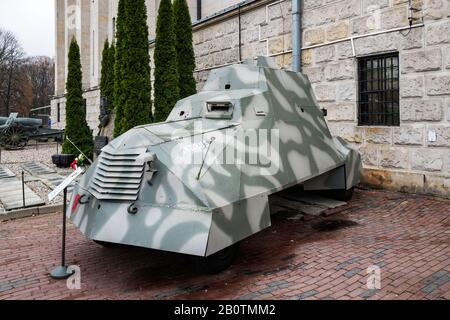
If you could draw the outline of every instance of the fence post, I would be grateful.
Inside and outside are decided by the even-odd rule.
[[[23,208],[27,207],[26,206],[25,193],[25,188],[24,175],[24,171],[22,171],[22,188],[23,204]]]

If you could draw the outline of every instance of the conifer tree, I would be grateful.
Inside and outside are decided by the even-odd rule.
[[[94,146],[92,134],[86,120],[86,112],[84,106],[82,83],[82,70],[80,54],[80,49],[75,39],[72,39],[69,50],[68,59],[68,73],[66,85],[66,117],[65,136],[69,138],[87,157],[91,158],[93,153],[93,146]],[[65,138],[62,148],[64,154],[73,154],[78,155],[79,151]]]
[[[189,9],[186,0],[175,0],[173,6],[176,42],[177,66],[179,78],[179,90],[180,98],[184,98],[196,93],[196,82],[193,73],[195,69],[195,58],[193,46],[192,25]]]
[[[115,55],[114,78],[114,100],[115,112],[114,135],[116,137],[120,135],[124,132],[122,129],[122,124],[124,112],[125,98],[126,97],[123,84],[124,80],[123,73],[124,66],[126,59],[126,54],[125,39],[126,35],[125,24],[126,24],[125,5],[126,0],[119,0],[118,11],[116,25],[116,51]]]
[[[109,41],[106,39],[104,46],[102,56],[102,65],[101,74],[100,87],[101,97],[107,99],[108,107],[109,112],[113,111],[114,107],[114,72],[115,52],[115,48],[114,44],[109,45]]]
[[[124,66],[122,70],[123,92],[124,96],[123,115],[123,119],[120,127],[122,134],[136,126],[150,123],[152,118],[151,86],[150,69],[149,41],[147,19],[147,10],[145,0],[127,0],[125,3],[125,14],[126,18],[125,29],[125,40],[123,44],[126,51],[126,59],[122,62]]]
[[[171,0],[161,0],[158,15],[156,33],[156,39],[154,56],[155,66],[155,81],[154,85],[155,91],[154,96],[155,110],[154,121],[159,122],[165,121],[168,115],[176,103],[179,99],[179,78],[177,68],[177,56],[175,43],[176,39],[174,29],[174,21]]]

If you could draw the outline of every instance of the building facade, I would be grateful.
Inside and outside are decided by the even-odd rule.
[[[302,70],[310,78],[321,107],[328,110],[327,122],[332,132],[344,138],[362,153],[365,169],[365,183],[392,189],[450,197],[450,0],[303,0],[301,16],[302,24]],[[292,60],[292,0],[255,0],[188,0],[191,11],[197,68],[195,75],[200,90],[211,69],[261,55],[274,57],[280,68],[290,68]],[[56,30],[57,44],[55,97],[52,102],[52,119],[55,126],[64,126],[64,86],[67,69],[66,55],[69,41],[74,35],[81,45],[83,73],[88,122],[93,130],[97,127],[97,119],[100,100],[98,87],[101,62],[101,50],[106,39],[113,39],[118,0],[56,0]],[[148,22],[152,54],[157,14],[159,0],[147,0]]]

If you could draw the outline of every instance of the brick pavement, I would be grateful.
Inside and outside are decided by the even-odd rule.
[[[272,227],[244,241],[237,259],[231,268],[220,274],[212,276],[196,274],[189,265],[189,257],[146,249],[125,247],[105,248],[87,240],[70,224],[68,231],[67,262],[81,266],[82,290],[68,290],[65,282],[51,280],[46,274],[59,260],[60,215],[56,214],[0,223],[0,299],[450,299],[450,202],[427,197],[380,191],[357,190],[354,199],[346,206],[328,212],[331,216],[303,221],[288,219],[287,215],[274,216]],[[381,268],[381,290],[367,290],[367,268],[374,264]]]

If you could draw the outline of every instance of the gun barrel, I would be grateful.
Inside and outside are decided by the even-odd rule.
[[[43,122],[42,119],[23,118],[22,118],[18,118],[14,121],[17,123],[21,124],[25,126],[42,126]]]

